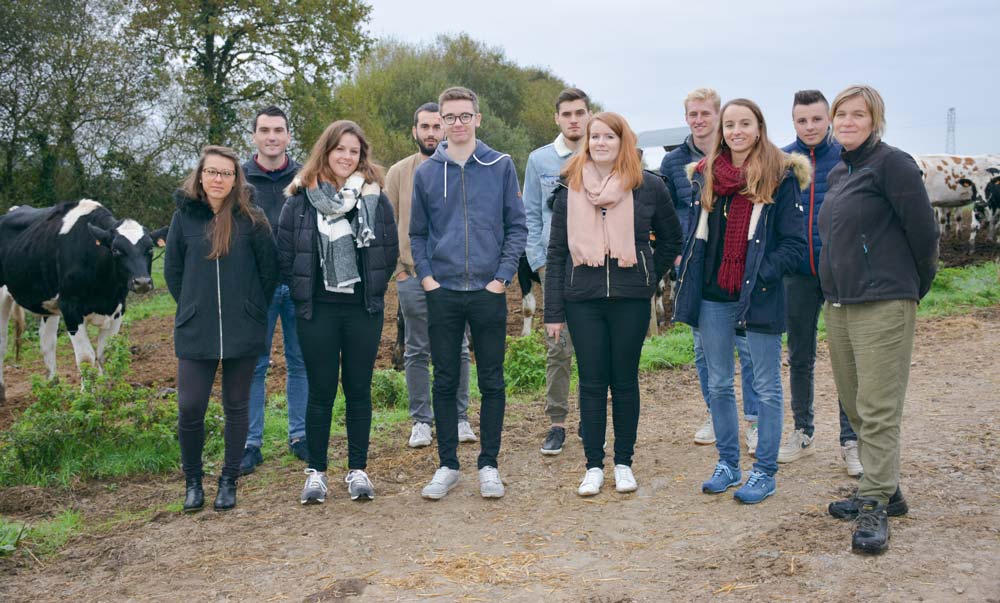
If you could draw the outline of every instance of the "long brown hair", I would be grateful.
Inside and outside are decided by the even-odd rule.
[[[739,98],[728,101],[722,108],[716,132],[716,137],[712,151],[707,155],[701,199],[703,208],[711,212],[714,205],[713,178],[714,161],[728,148],[723,135],[724,114],[730,106],[741,106],[751,110],[758,122],[760,136],[754,144],[742,166],[746,176],[747,186],[741,193],[754,203],[773,204],[773,196],[781,181],[786,170],[785,164],[786,154],[771,142],[767,135],[766,123],[760,107],[750,99]]]
[[[261,211],[251,203],[251,192],[237,154],[228,147],[210,145],[203,148],[197,165],[184,180],[180,191],[189,199],[198,199],[208,204],[208,200],[202,184],[202,171],[206,158],[210,155],[219,156],[232,161],[235,173],[233,187],[224,200],[222,206],[210,223],[205,235],[211,242],[211,249],[207,259],[217,259],[228,254],[230,246],[234,221],[233,215],[238,212],[246,215],[255,226],[266,220]]]
[[[329,165],[328,156],[337,146],[344,134],[352,134],[357,137],[360,143],[360,151],[357,169],[365,178],[365,182],[383,185],[383,169],[372,159],[370,147],[362,129],[357,123],[349,120],[338,120],[329,125],[313,146],[308,157],[298,174],[298,180],[307,188],[316,187],[318,178],[330,183],[335,183],[335,176]]]
[[[609,127],[620,139],[620,148],[612,172],[619,175],[626,190],[631,190],[640,186],[643,180],[642,165],[637,145],[637,137],[627,122],[621,115],[611,112],[602,112],[592,117],[588,123],[582,149],[568,161],[562,171],[562,175],[566,177],[569,187],[575,190],[582,190],[583,169],[586,163],[591,159],[589,141],[592,124],[596,121],[600,121]]]

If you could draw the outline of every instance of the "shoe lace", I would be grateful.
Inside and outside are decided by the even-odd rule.
[[[354,486],[359,484],[362,486],[371,486],[370,479],[364,471],[360,470],[351,470],[345,478],[345,482],[350,486]]]
[[[442,484],[446,483],[450,470],[446,467],[441,467],[437,469],[432,479],[432,483],[437,483]]]
[[[766,476],[763,473],[754,471],[751,474],[746,483],[746,487],[754,487]]]
[[[492,467],[484,467],[482,474],[482,481],[489,483],[497,483],[501,482],[498,470]]]
[[[327,487],[323,480],[323,473],[311,468],[308,468],[303,471],[308,476],[306,486],[307,489],[318,488],[325,493],[327,491]]]
[[[856,521],[857,529],[860,531],[874,532],[879,530],[880,524],[880,515],[875,512],[867,512],[863,510],[857,516]]]
[[[729,467],[723,463],[717,463],[717,464],[713,473],[712,478],[718,477],[724,474],[729,478],[732,479],[732,473]]]

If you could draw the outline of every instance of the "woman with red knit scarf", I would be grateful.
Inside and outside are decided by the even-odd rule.
[[[741,484],[739,425],[735,396],[733,350],[737,333],[745,333],[754,369],[753,384],[760,397],[756,460],[746,482],[733,494],[736,500],[749,504],[760,502],[775,492],[775,477],[782,428],[781,335],[785,328],[783,276],[793,271],[806,249],[798,191],[809,184],[811,168],[807,159],[783,153],[768,138],[764,117],[755,102],[736,98],[723,106],[714,149],[693,168],[692,208],[700,210],[699,219],[691,221],[681,263],[673,320],[689,324],[700,334],[708,369],[708,388],[719,459],[711,477],[701,485],[704,493],[718,494]]]
[[[604,480],[604,446],[607,423],[607,395],[611,391],[614,434],[614,477],[617,492],[636,491],[637,483],[631,468],[639,415],[638,361],[647,329],[654,288],[679,252],[682,240],[679,222],[664,182],[656,175],[643,171],[634,133],[621,115],[607,112],[595,115],[588,124],[581,151],[563,167],[563,178],[551,202],[553,211],[546,267],[544,320],[547,334],[557,341],[566,324],[573,339],[579,372],[580,422],[587,469],[577,493],[582,496],[598,495]],[[654,231],[657,243],[655,251],[650,244],[650,233]]]

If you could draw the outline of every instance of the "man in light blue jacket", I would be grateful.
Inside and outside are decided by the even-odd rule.
[[[591,115],[589,97],[579,88],[567,88],[560,93],[556,100],[555,121],[561,132],[553,142],[535,150],[529,155],[525,175],[523,196],[528,230],[526,254],[531,269],[537,272],[543,283],[552,212],[548,200],[557,185],[563,165],[578,148],[586,132]],[[568,401],[572,358],[574,351],[568,331],[564,330],[558,340],[546,336],[547,355],[546,372],[547,393],[545,411],[552,423],[540,451],[545,455],[558,455],[562,450],[565,438],[565,422],[568,412]]]
[[[410,230],[411,248],[417,276],[427,295],[428,321],[434,377],[432,391],[440,465],[430,483],[421,492],[425,498],[440,499],[459,481],[457,396],[462,343],[467,323],[472,334],[481,400],[480,424],[481,452],[477,460],[481,496],[494,499],[504,496],[504,487],[497,468],[505,406],[504,362],[507,314],[505,289],[513,279],[526,241],[525,213],[514,163],[508,155],[496,151],[476,139],[476,129],[482,120],[476,94],[467,88],[456,87],[445,90],[438,98],[447,141],[440,143],[431,158],[418,167],[414,175]]]

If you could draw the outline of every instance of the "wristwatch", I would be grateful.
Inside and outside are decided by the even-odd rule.
[[[506,288],[511,284],[511,281],[505,279],[495,278],[494,280],[501,283],[505,289]]]

